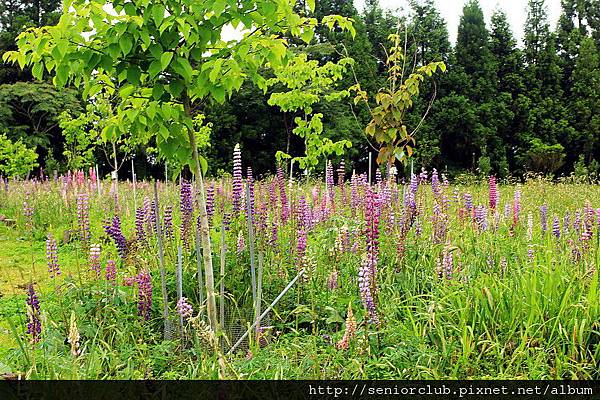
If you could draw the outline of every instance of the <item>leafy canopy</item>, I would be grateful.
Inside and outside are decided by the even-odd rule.
[[[129,133],[139,137],[138,143],[155,136],[158,149],[167,158],[176,158],[183,164],[190,163],[193,151],[188,133],[194,130],[193,115],[205,100],[213,100],[221,103],[249,79],[266,92],[268,82],[263,75],[270,69],[284,66],[292,56],[288,46],[288,37],[298,37],[307,43],[312,39],[318,20],[300,15],[304,6],[314,10],[314,0],[308,0],[303,7],[295,0],[67,0],[64,5],[64,12],[56,26],[29,29],[18,36],[19,51],[5,53],[4,60],[18,63],[22,68],[30,66],[34,77],[41,79],[45,71],[54,75],[53,82],[58,86],[72,84],[83,89],[84,97],[94,97],[103,90],[117,92],[121,99],[113,116],[102,131],[103,140],[109,141]],[[338,27],[353,31],[350,20],[337,16],[326,16],[320,21],[330,28]],[[223,30],[232,27],[244,33],[242,38],[229,40],[223,38]],[[206,168],[206,160],[200,162]]]
[[[19,140],[14,142],[7,138],[5,134],[0,134],[0,174],[11,178],[16,177],[23,177],[33,170],[33,168],[38,167],[37,159],[38,155],[34,150],[27,147]]]
[[[302,111],[305,116],[294,118],[296,125],[292,132],[304,140],[305,148],[305,156],[293,157],[293,161],[298,162],[301,169],[309,170],[317,166],[321,157],[327,157],[334,153],[341,155],[345,148],[351,147],[351,142],[347,140],[342,140],[335,142],[323,136],[322,113],[313,113],[313,107],[323,99],[327,101],[335,101],[350,95],[348,90],[334,90],[333,85],[341,79],[347,65],[352,63],[352,58],[343,58],[336,63],[329,61],[322,65],[316,60],[308,60],[307,54],[301,53],[291,59],[286,66],[274,70],[275,76],[266,82],[270,85],[280,84],[286,90],[272,93],[268,101],[269,105],[276,105],[286,112],[293,112]],[[279,151],[276,155],[278,161],[291,158],[291,155]]]

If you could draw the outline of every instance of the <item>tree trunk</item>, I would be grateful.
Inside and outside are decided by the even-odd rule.
[[[205,280],[207,296],[207,312],[211,328],[216,334],[217,328],[217,320],[216,305],[214,287],[214,279],[212,261],[212,255],[209,224],[206,206],[206,199],[204,182],[200,165],[196,138],[194,132],[188,128],[188,135],[193,154],[194,166],[194,172],[198,185],[199,192],[198,197],[200,224],[200,235],[202,244],[204,267],[205,265]],[[183,96],[183,102],[185,113],[190,117],[192,116],[189,96],[184,91]]]

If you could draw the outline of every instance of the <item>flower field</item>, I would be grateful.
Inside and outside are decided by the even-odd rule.
[[[198,189],[193,181],[157,182],[130,182],[112,183],[81,172],[46,180],[5,181],[0,191],[0,374],[31,379],[66,379],[215,378],[270,379],[449,378],[600,379],[600,317],[599,266],[600,186],[532,179],[520,184],[497,183],[494,177],[479,184],[450,183],[435,171],[422,171],[407,181],[374,173],[373,179],[329,164],[324,179],[289,180],[280,168],[274,176],[256,180],[237,154],[232,175],[207,181],[206,199],[210,228],[218,321],[208,320],[206,280],[198,231]]]

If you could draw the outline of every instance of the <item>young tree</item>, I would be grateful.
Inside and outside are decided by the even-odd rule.
[[[372,118],[365,128],[366,134],[374,139],[379,146],[377,160],[377,164],[385,164],[388,169],[397,161],[406,164],[408,159],[413,156],[414,147],[416,143],[415,135],[421,124],[407,128],[406,121],[406,116],[413,105],[413,99],[419,95],[421,83],[428,77],[432,76],[439,68],[443,73],[446,69],[445,63],[439,61],[418,67],[407,62],[408,55],[404,54],[398,26],[396,34],[390,34],[389,38],[392,43],[386,63],[388,74],[387,86],[379,90],[375,97],[375,107],[369,107],[369,97],[366,91],[362,90],[359,82],[350,89],[356,92],[355,103],[364,102],[368,107]]]
[[[38,165],[37,161],[38,155],[34,150],[26,146],[19,140],[14,142],[7,138],[5,134],[0,134],[0,174],[11,178],[16,177],[23,177],[27,175]]]
[[[217,324],[211,247],[202,170],[206,170],[206,160],[199,155],[193,117],[207,101],[222,102],[249,79],[264,90],[268,87],[264,68],[283,66],[291,57],[286,37],[293,36],[308,42],[312,39],[317,21],[295,12],[296,1],[256,0],[111,0],[67,0],[58,25],[25,31],[18,39],[19,51],[5,54],[4,60],[16,62],[22,67],[31,66],[33,75],[40,79],[45,69],[54,75],[53,81],[58,87],[71,83],[83,88],[84,96],[93,96],[106,86],[113,86],[122,99],[102,134],[107,141],[129,133],[143,138],[154,136],[159,150],[166,158],[175,157],[182,163],[189,164],[196,176],[199,188],[200,229],[206,278],[207,309],[211,327],[216,330]],[[320,21],[331,27],[337,25],[351,30],[351,23],[343,17],[327,16]],[[222,34],[223,27],[230,25],[244,31],[242,39],[226,40]],[[305,5],[314,10],[314,1],[308,0]],[[98,80],[99,75],[109,76],[110,80]]]

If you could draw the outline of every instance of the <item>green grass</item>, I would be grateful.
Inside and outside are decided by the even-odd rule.
[[[267,346],[225,357],[221,366],[218,357],[205,342],[206,330],[187,325],[184,339],[165,341],[162,337],[162,303],[155,242],[138,249],[130,259],[118,263],[118,286],[94,277],[87,265],[87,253],[76,240],[59,244],[59,257],[63,273],[58,280],[47,277],[44,239],[47,230],[60,240],[74,225],[75,195],[64,196],[56,185],[35,188],[35,229],[32,236],[25,231],[20,209],[28,184],[14,184],[11,195],[2,194],[0,213],[18,220],[15,227],[0,227],[0,360],[0,367],[36,379],[138,379],[143,378],[344,379],[395,378],[418,379],[466,378],[497,379],[600,379],[600,315],[598,225],[594,218],[593,236],[583,249],[579,234],[572,229],[559,239],[540,229],[539,205],[547,203],[549,226],[555,213],[562,219],[568,210],[573,221],[576,210],[582,211],[586,201],[600,198],[598,185],[551,183],[535,179],[522,186],[522,209],[518,226],[511,232],[512,216],[503,217],[504,204],[511,204],[515,186],[502,186],[498,229],[479,232],[469,218],[459,218],[459,204],[452,200],[454,190],[472,193],[474,204],[487,204],[487,185],[451,186],[445,190],[451,204],[448,210],[448,245],[431,243],[433,198],[429,187],[420,188],[422,234],[417,236],[414,225],[406,237],[404,257],[398,258],[398,230],[388,228],[388,210],[381,214],[377,309],[383,322],[379,327],[369,324],[358,291],[357,272],[364,251],[363,218],[336,189],[336,212],[309,232],[307,252],[308,280],[302,280],[285,296],[268,317],[272,327]],[[279,224],[277,246],[268,245],[269,230],[257,232],[257,249],[264,257],[263,310],[295,274],[299,264],[294,255],[297,233],[294,223]],[[238,232],[246,233],[244,216],[232,222],[226,238],[228,249],[225,282],[227,308],[245,326],[252,316],[248,247],[237,253]],[[113,244],[103,236],[102,221],[116,209],[110,198],[91,193],[92,240],[103,245],[102,261],[118,258]],[[25,287],[33,279],[40,295],[43,329],[41,342],[32,347],[25,332]],[[152,319],[143,322],[137,315],[137,287],[123,286],[124,278],[148,267],[153,277]],[[199,310],[195,252],[184,252],[183,293]],[[134,236],[133,196],[129,186],[121,184],[120,213],[126,237]],[[176,285],[175,272],[177,240],[166,245],[167,283],[171,313],[175,310]],[[341,339],[349,302],[358,321],[358,329],[347,350],[336,350],[335,343]],[[221,203],[230,208],[230,201],[218,195],[213,227],[215,269],[219,266]],[[337,252],[336,241],[345,226],[356,233],[358,251]],[[436,263],[451,248],[455,263],[452,280],[437,278]],[[161,206],[174,205],[176,232],[179,222],[177,187],[161,188]],[[73,357],[67,339],[73,313],[80,336],[82,355]],[[287,193],[294,203],[303,192],[311,204],[312,188],[321,184],[307,181]],[[269,201],[269,181],[256,186],[256,204]],[[339,273],[339,288],[330,292],[326,283],[334,267]],[[137,189],[137,206],[151,193],[147,184]],[[532,238],[528,240],[527,214],[534,215]],[[268,228],[279,209],[270,206],[267,216]],[[572,259],[574,245],[583,253],[579,260]],[[390,208],[401,212],[402,200]],[[528,258],[528,249],[533,249],[533,259]]]

